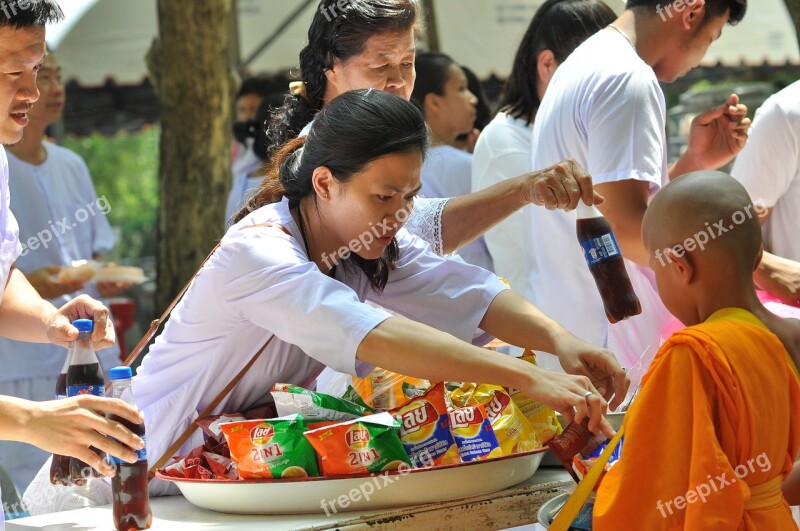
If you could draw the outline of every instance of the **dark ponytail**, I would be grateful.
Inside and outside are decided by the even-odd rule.
[[[613,22],[616,18],[615,12],[600,0],[546,0],[536,12],[517,51],[512,70],[502,92],[499,109],[518,119],[524,119],[531,123],[541,103],[537,92],[538,72],[538,55],[545,50],[552,51],[556,61],[560,64],[581,44],[592,35]]]
[[[235,218],[236,223],[252,212],[266,205],[287,199],[291,208],[296,208],[304,198],[317,198],[313,185],[313,172],[320,167],[328,167],[338,183],[346,183],[355,175],[362,172],[369,163],[386,155],[418,152],[424,155],[429,145],[427,126],[421,112],[412,104],[397,96],[374,89],[347,92],[336,98],[321,111],[314,121],[307,138],[295,138],[284,145],[274,156],[262,185]],[[399,255],[396,241],[392,241],[382,259],[368,260],[352,253],[343,266],[353,265],[365,273],[376,291],[381,292],[386,285],[389,270],[393,268]]]
[[[301,88],[287,95],[283,105],[274,111],[267,126],[268,156],[272,156],[289,140],[296,137],[323,107],[327,81],[325,72],[333,67],[334,59],[345,61],[363,52],[367,41],[372,36],[388,32],[401,32],[413,28],[419,32],[418,9],[415,0],[348,0],[341,9],[343,3],[332,0],[321,0],[319,7],[316,11],[308,33],[308,43],[300,53]],[[335,16],[328,10],[332,6],[336,6]]]

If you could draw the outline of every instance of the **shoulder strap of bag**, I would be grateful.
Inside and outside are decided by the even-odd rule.
[[[624,425],[611,440],[601,455],[586,474],[555,519],[551,524],[549,528],[550,531],[568,531],[572,523],[580,512],[600,478],[612,454],[618,445],[623,435]]]

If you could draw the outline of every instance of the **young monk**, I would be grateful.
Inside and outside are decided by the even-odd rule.
[[[661,348],[643,379],[641,393],[626,417],[623,458],[607,475],[600,486],[594,511],[594,530],[722,529],[759,530],[797,529],[781,491],[781,481],[791,469],[800,444],[800,423],[794,413],[800,406],[800,384],[781,338],[790,343],[799,333],[798,321],[782,321],[767,314],[756,295],[751,274],[761,259],[761,233],[757,214],[744,188],[725,173],[702,171],[679,177],[655,196],[643,220],[643,238],[663,302],[671,312],[689,327],[673,335]]]

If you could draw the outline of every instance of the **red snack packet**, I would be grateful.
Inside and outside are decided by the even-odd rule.
[[[580,424],[572,422],[566,427],[562,433],[549,441],[547,445],[559,460],[575,481],[579,483],[580,479],[573,468],[573,458],[577,455],[587,456],[593,453],[600,445],[608,440],[605,436],[601,434],[595,435],[588,429],[589,419],[587,418]]]

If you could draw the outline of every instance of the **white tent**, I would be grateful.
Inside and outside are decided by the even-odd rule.
[[[66,79],[76,79],[84,85],[98,85],[110,78],[120,84],[139,83],[146,75],[145,55],[158,32],[156,0],[59,0],[67,16],[65,21],[48,29],[48,43],[58,54]],[[508,74],[516,48],[541,0],[433,0],[441,50],[470,67],[482,78],[494,73],[502,77]],[[285,25],[285,30],[246,67],[250,72],[274,72],[297,67],[298,53],[307,39],[307,29],[317,5],[317,1],[296,0],[238,0],[240,52],[243,61],[252,55],[265,39]],[[710,66],[720,63],[729,66],[744,64],[800,64],[800,54],[794,29],[783,0],[756,0],[751,0],[747,16],[739,26],[726,28],[721,39],[713,45],[702,64]],[[624,7],[624,0],[606,0],[618,13]]]

